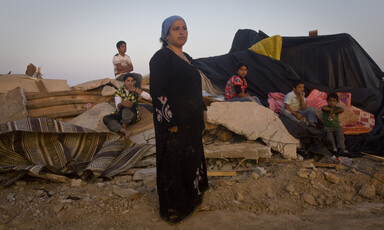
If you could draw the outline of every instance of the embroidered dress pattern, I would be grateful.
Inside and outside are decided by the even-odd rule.
[[[156,110],[157,115],[156,115],[158,122],[162,122],[163,118],[168,122],[170,122],[172,118],[172,111],[170,109],[168,104],[166,104],[168,99],[166,98],[168,97],[161,96],[163,97],[158,97],[159,101],[161,102],[162,106],[161,110],[160,111],[157,107]]]
[[[242,92],[245,92],[245,90],[247,87],[247,82],[245,78],[241,79],[242,78],[234,74],[228,81],[225,90],[225,96],[227,100],[232,98],[237,97],[237,94],[234,88],[234,86],[238,85],[241,86]]]

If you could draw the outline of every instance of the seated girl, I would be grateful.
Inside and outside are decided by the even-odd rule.
[[[243,63],[239,63],[237,66],[236,70],[236,74],[229,79],[226,85],[225,91],[225,95],[226,101],[231,101],[229,102],[238,101],[251,101],[256,102],[261,105],[262,105],[258,97],[254,96],[251,96],[247,91],[247,82],[245,78],[248,72],[248,67],[247,65]]]

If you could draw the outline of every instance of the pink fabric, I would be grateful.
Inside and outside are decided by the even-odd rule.
[[[327,98],[327,94],[326,92],[322,92],[316,89],[313,89],[308,95],[305,101],[307,106],[313,107],[319,109],[328,104],[326,98]]]
[[[270,92],[272,93],[268,93],[268,98],[267,100],[269,104],[269,108],[273,111],[277,113],[281,113],[281,111],[283,104],[285,96],[283,93],[275,92]]]
[[[311,91],[306,99],[306,102],[307,106],[308,106],[320,109],[325,105],[327,105],[327,100],[326,102],[327,95],[328,94],[315,89]],[[275,112],[277,113],[281,113],[281,111],[284,101],[285,95],[281,93],[278,92],[268,93],[268,98],[269,108]]]
[[[374,115],[370,113],[353,106],[350,106],[351,110],[359,117],[359,121],[363,124],[362,125],[368,128],[373,129],[375,125],[375,119]]]

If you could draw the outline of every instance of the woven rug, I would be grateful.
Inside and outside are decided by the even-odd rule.
[[[5,186],[9,186],[27,174],[32,175],[38,175],[43,172],[47,172],[62,175],[76,175],[87,180],[93,180],[99,177],[111,177],[123,172],[132,167],[138,162],[153,145],[144,144],[129,146],[116,134],[107,132],[98,132],[93,130],[48,118],[28,118],[22,120],[0,124],[0,185]]]

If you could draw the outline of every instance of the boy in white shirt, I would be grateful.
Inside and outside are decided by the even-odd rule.
[[[315,111],[311,108],[306,106],[305,100],[304,83],[300,80],[296,80],[293,84],[293,91],[292,91],[285,96],[284,102],[282,110],[282,114],[286,116],[295,121],[299,122],[303,121],[303,119],[305,116],[308,122],[309,122],[308,125],[312,127],[316,127],[317,119]]]
[[[127,54],[126,56],[127,45],[126,47],[126,42],[122,41],[119,41],[116,45],[118,52],[118,53],[114,55],[113,60],[115,78],[118,80],[123,81],[122,77],[124,74],[131,73],[136,79],[135,87],[141,89],[142,77],[140,74],[136,73],[132,73],[133,69],[134,69],[132,63],[131,59]]]

